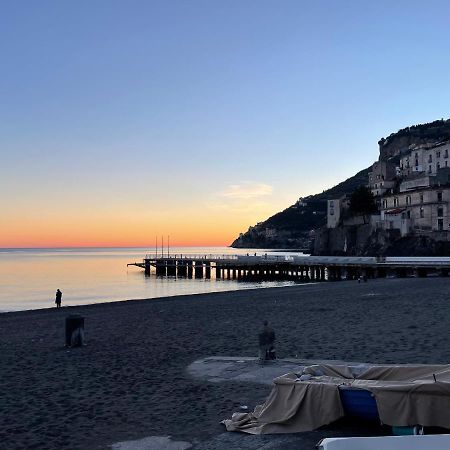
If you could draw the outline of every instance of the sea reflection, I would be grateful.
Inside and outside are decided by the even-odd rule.
[[[141,261],[145,254],[155,250],[140,248],[103,248],[99,249],[0,249],[0,311],[8,311],[54,307],[54,294],[57,288],[63,291],[63,306],[107,302],[129,299],[152,298],[176,295],[246,289],[260,287],[271,287],[293,285],[294,281],[276,281],[264,282],[215,279],[213,270],[211,279],[191,279],[176,277],[157,277],[153,273],[149,276],[145,276],[143,270],[136,267],[127,267],[127,263]],[[170,248],[171,254],[254,254],[255,250],[220,247],[216,248]],[[261,250],[255,252],[259,255],[271,251],[267,250]],[[293,254],[291,251],[284,254]]]

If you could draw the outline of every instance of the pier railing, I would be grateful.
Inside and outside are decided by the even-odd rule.
[[[293,257],[284,255],[254,255],[246,254],[248,255],[226,254],[168,254],[160,254],[152,253],[146,255],[144,259],[151,260],[207,260],[214,261],[218,260],[231,261],[241,260],[254,261],[262,261],[266,260],[271,261],[291,261]]]

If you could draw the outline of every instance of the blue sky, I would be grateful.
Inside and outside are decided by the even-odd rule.
[[[2,66],[0,73],[0,148],[2,156],[0,187],[6,193],[0,228],[4,245],[46,240],[30,228],[17,231],[25,215],[46,230],[56,210],[69,220],[81,220],[84,235],[63,224],[53,234],[67,237],[67,242],[96,242],[114,218],[124,224],[117,233],[135,235],[143,232],[135,223],[145,224],[152,236],[172,229],[182,245],[193,240],[172,222],[184,217],[190,230],[227,223],[223,243],[252,224],[290,205],[298,196],[321,192],[371,164],[378,156],[377,140],[404,126],[449,117],[450,93],[449,31],[450,5],[443,1],[315,1],[88,1],[0,1],[0,51]]]

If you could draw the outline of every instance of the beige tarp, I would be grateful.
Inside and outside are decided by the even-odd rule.
[[[306,431],[310,431],[339,419],[344,413],[339,394],[338,386],[345,386],[350,388],[363,389],[372,392],[376,400],[381,422],[388,425],[403,426],[421,425],[450,428],[450,365],[356,366],[330,365],[318,365],[305,367],[301,374],[290,373],[275,379],[273,388],[265,403],[256,407],[252,413],[234,413],[231,419],[223,421],[228,431],[241,431],[253,434],[288,433]]]

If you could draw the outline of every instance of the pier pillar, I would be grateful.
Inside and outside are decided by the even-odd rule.
[[[321,280],[321,269],[320,267],[316,267],[315,273],[315,277],[317,280]]]
[[[320,269],[320,279],[321,281],[325,281],[325,267],[322,266]]]
[[[309,272],[309,266],[305,266],[304,269],[305,269],[305,273],[304,277],[305,281],[310,281]]]
[[[193,276],[193,261],[191,260],[187,260],[189,261],[186,261],[187,268],[187,272],[188,278],[192,278]]]
[[[166,261],[167,265],[167,275],[170,276],[176,276],[176,260],[168,260]]]
[[[222,270],[220,266],[216,266],[216,279],[220,279],[222,274],[221,272]]]
[[[226,273],[228,281],[230,278],[230,274],[231,276],[230,272],[230,268],[227,268],[226,271],[228,273]]]
[[[419,268],[418,270],[417,268],[418,276],[422,278],[428,277],[427,276],[427,269],[425,268]]]
[[[148,276],[150,275],[150,268],[151,268],[150,264],[150,260],[146,259],[144,260],[145,268],[145,275]]]
[[[335,280],[335,276],[334,269],[333,267],[327,267],[327,277],[328,281],[333,281]]]
[[[198,260],[196,261],[195,262],[194,270],[195,274],[195,278],[203,278],[203,262]]]
[[[206,261],[205,264],[205,277],[208,279],[212,278],[211,277],[211,265],[210,261]]]
[[[161,276],[166,276],[167,274],[166,265],[165,261],[160,260],[156,262],[156,275]]]
[[[186,277],[187,273],[187,266],[185,261],[183,260],[178,260],[176,261],[177,275],[182,277]]]

